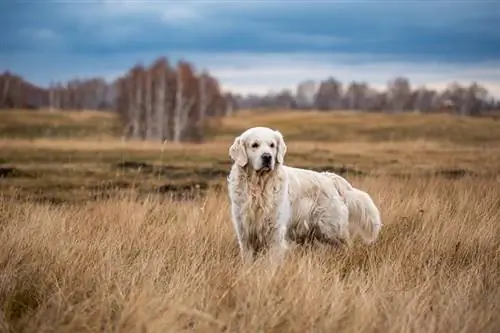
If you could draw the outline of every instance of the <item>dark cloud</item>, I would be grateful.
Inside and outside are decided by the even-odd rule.
[[[364,61],[387,56],[400,61],[423,61],[467,63],[500,60],[500,1],[355,1],[349,2],[299,1],[266,1],[216,2],[197,1],[171,2],[119,2],[115,1],[89,2],[56,2],[52,1],[4,2],[0,3],[0,47],[2,66],[37,71],[37,64],[22,63],[23,59],[44,59],[44,66],[57,67],[62,60],[77,56],[80,61],[75,71],[86,70],[94,64],[119,58],[130,65],[142,54],[157,56],[182,53],[278,53],[343,54],[358,55]],[[31,73],[38,78],[42,74]]]

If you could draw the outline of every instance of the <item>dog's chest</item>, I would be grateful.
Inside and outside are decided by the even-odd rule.
[[[271,240],[276,230],[276,221],[278,205],[279,189],[276,185],[272,186],[270,183],[269,186],[249,188],[245,191],[244,209],[244,227],[246,236],[255,249],[267,246]]]

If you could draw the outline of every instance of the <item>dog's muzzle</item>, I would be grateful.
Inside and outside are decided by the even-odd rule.
[[[268,153],[263,153],[261,157],[262,161],[262,168],[266,168],[271,169],[272,165],[272,155]]]

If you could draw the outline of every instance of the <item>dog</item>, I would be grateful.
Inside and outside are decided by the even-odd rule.
[[[233,162],[228,178],[228,189],[231,206],[231,217],[243,261],[252,261],[259,252],[271,250],[281,256],[287,251],[291,242],[302,244],[316,241],[349,249],[351,243],[351,235],[360,235],[366,244],[371,244],[376,240],[382,226],[379,210],[369,195],[365,192],[355,188],[345,179],[332,172],[322,172],[286,166],[284,160],[287,150],[283,136],[279,131],[264,127],[254,127],[248,129],[235,139],[228,152]]]

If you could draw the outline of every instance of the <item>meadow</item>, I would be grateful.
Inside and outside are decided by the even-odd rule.
[[[183,144],[122,141],[116,118],[112,114],[96,112],[38,112],[18,110],[0,112],[0,332],[398,332],[500,332],[500,121],[447,115],[400,114],[396,115],[341,112],[243,111],[212,126],[205,144]],[[258,125],[274,127],[282,132],[288,145],[286,164],[318,170],[332,170],[344,176],[354,185],[370,193],[381,210],[384,226],[376,243],[368,247],[357,241],[347,254],[326,246],[293,248],[279,269],[261,258],[251,266],[242,266],[230,218],[225,180],[231,163],[227,151],[234,137],[248,127]]]

